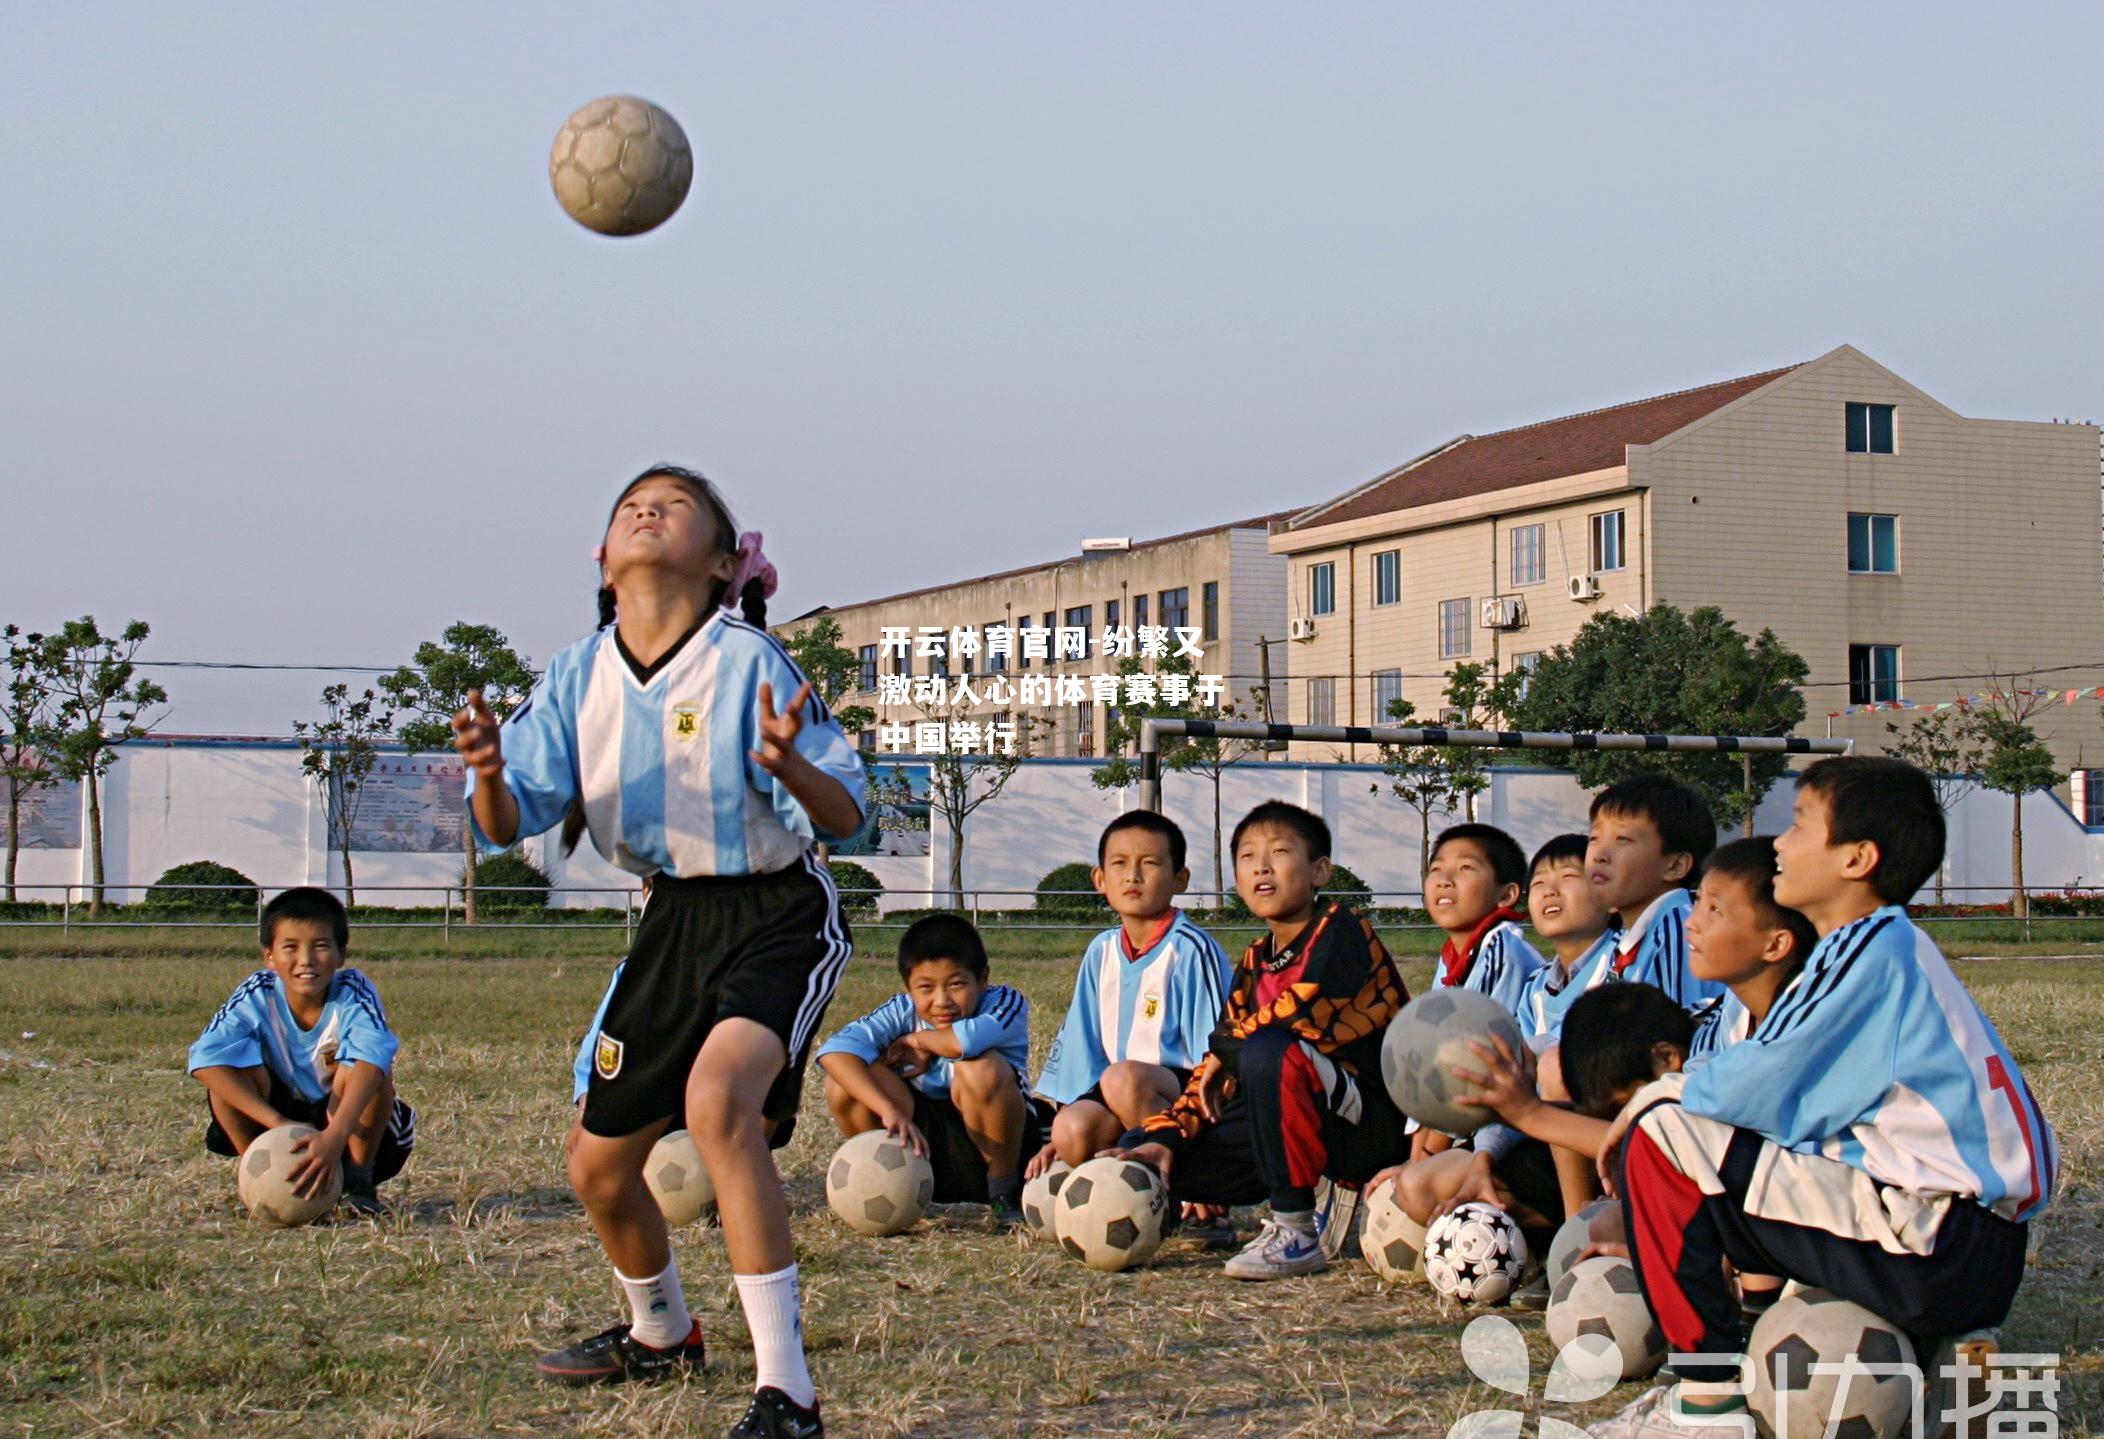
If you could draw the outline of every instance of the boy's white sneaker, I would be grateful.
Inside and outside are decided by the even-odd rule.
[[[1267,1218],[1254,1240],[1224,1264],[1225,1272],[1231,1277],[1247,1280],[1265,1280],[1318,1273],[1327,1269],[1331,1263],[1318,1238],[1314,1235]]]
[[[1598,1439],[1757,1439],[1751,1412],[1743,1407],[1726,1413],[1702,1415],[1682,1413],[1675,1401],[1678,1385],[1665,1383],[1646,1392],[1614,1416],[1590,1426],[1586,1432]]]

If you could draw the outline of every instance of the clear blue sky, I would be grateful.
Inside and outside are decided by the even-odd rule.
[[[392,664],[457,616],[498,623],[539,663],[592,622],[590,551],[619,483],[660,456],[710,470],[785,572],[777,614],[1030,562],[1098,533],[1150,535],[1323,499],[1438,441],[1761,369],[1853,342],[1968,415],[2102,416],[2104,11],[2093,5],[1815,5],[987,4],[11,6],[0,64],[0,118],[12,155],[0,228],[1,619],[148,618],[159,658]],[[646,94],[676,113],[700,152],[700,178],[682,214],[644,240],[593,237],[559,213],[544,176],[551,137],[576,104],[615,91]],[[282,730],[327,678],[167,674],[179,731]]]

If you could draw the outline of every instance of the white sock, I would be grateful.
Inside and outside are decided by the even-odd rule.
[[[753,1343],[756,1369],[756,1387],[776,1387],[797,1404],[808,1407],[815,1402],[815,1387],[806,1365],[800,1310],[797,1267],[793,1265],[765,1275],[734,1274],[734,1278]]]
[[[654,1277],[642,1279],[630,1278],[616,1269],[615,1274],[632,1306],[632,1338],[653,1348],[670,1349],[689,1338],[694,1322],[686,1305],[675,1263],[669,1261],[664,1270]]]

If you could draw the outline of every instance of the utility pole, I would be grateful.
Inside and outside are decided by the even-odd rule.
[[[1257,693],[1263,721],[1268,724],[1276,722],[1272,704],[1272,684],[1269,651],[1271,645],[1288,643],[1282,639],[1272,639],[1260,634],[1255,643],[1259,651],[1260,673],[1260,682]],[[1276,753],[1286,751],[1286,741],[1266,739],[1260,743],[1260,749],[1266,753]]]

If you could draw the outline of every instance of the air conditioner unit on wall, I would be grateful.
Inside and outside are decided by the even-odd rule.
[[[1578,574],[1570,577],[1568,584],[1568,595],[1574,601],[1587,601],[1599,598],[1601,594],[1600,584],[1596,576],[1589,574]]]
[[[1316,626],[1312,618],[1296,617],[1289,620],[1289,639],[1295,641],[1309,641],[1315,638]]]
[[[1523,626],[1526,622],[1524,599],[1518,596],[1484,598],[1481,607],[1481,623],[1486,629],[1511,629]]]

